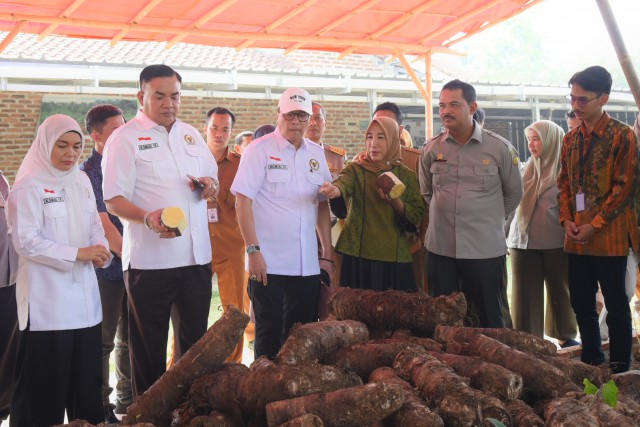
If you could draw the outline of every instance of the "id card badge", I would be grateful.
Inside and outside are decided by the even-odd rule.
[[[576,212],[580,212],[585,210],[585,197],[584,193],[580,191],[576,195]]]
[[[217,223],[218,221],[218,211],[217,207],[213,207],[215,208],[209,208],[207,209],[208,215],[208,222],[211,223]]]

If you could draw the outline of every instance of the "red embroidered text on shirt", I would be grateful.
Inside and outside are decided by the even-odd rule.
[[[55,190],[52,190],[44,189],[45,194],[46,193],[50,193],[55,194]]]
[[[141,141],[150,141],[151,139],[151,137],[138,137],[138,140]]]
[[[271,159],[277,161],[281,161],[281,159],[276,157],[270,156],[268,157]]]

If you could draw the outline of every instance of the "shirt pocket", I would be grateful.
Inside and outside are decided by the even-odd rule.
[[[282,200],[287,198],[287,189],[291,180],[291,171],[288,169],[268,169],[266,173],[266,179],[268,183],[269,191],[269,197],[273,199],[278,199]]]
[[[448,163],[438,162],[431,164],[430,171],[432,175],[432,187],[442,187],[445,183],[445,179],[449,172],[450,167]]]
[[[500,185],[499,172],[499,167],[495,164],[490,164],[484,165],[476,164],[473,168],[477,186],[474,187],[480,191],[487,192],[499,185]]]
[[[185,150],[187,154],[187,158],[189,162],[189,169],[190,173],[198,177],[205,175],[206,170],[206,150],[209,149],[199,145],[186,145]]]
[[[62,202],[45,203],[43,207],[44,220],[43,229],[44,233],[44,237],[60,243],[65,243],[68,238],[69,225],[68,222],[68,212],[66,203]]]
[[[163,177],[163,169],[166,174],[166,165],[169,159],[173,160],[171,154],[168,150],[163,150],[160,148],[155,148],[153,149],[148,149],[139,151],[138,156],[139,161],[137,173],[139,173],[145,176],[151,176],[157,178]]]

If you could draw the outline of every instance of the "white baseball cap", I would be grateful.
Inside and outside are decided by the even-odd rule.
[[[306,90],[299,88],[288,88],[281,96],[279,100],[278,107],[281,113],[288,113],[294,111],[303,111],[310,115],[313,114],[311,97]]]

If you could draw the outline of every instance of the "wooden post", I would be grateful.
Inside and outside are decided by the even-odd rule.
[[[626,79],[634,98],[636,104],[640,110],[640,83],[623,40],[622,35],[616,22],[615,17],[608,1],[609,0],[596,0],[599,9],[607,29],[621,66]]]
[[[425,105],[425,117],[426,139],[427,141],[432,138],[434,134],[433,123],[433,109],[432,68],[432,52],[430,51],[425,54],[425,73],[426,91],[429,95],[427,99]]]

